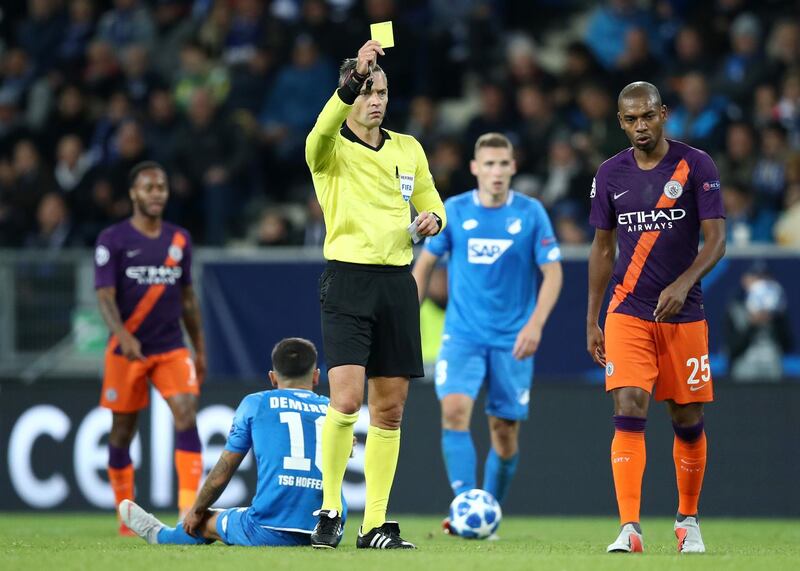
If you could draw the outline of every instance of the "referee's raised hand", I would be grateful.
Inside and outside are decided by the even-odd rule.
[[[374,40],[368,40],[360,49],[357,56],[356,73],[363,76],[369,74],[374,64],[376,63],[378,55],[385,55],[384,50],[381,48],[380,43]]]

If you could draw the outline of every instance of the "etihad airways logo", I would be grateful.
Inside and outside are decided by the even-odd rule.
[[[132,266],[125,269],[125,273],[128,278],[136,281],[138,285],[174,285],[182,277],[182,268],[178,266]]]
[[[639,211],[623,213],[618,214],[618,227],[627,227],[627,232],[659,231],[673,228],[673,223],[686,217],[686,211],[679,208],[671,208],[646,211]]]

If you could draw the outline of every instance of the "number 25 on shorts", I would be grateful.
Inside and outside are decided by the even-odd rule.
[[[691,386],[700,384],[701,380],[704,383],[710,381],[710,368],[708,354],[704,354],[699,359],[695,357],[689,358],[686,363],[687,368],[692,369],[687,380],[687,384],[690,385],[690,390],[694,390]],[[698,372],[700,373],[700,377],[698,378]]]

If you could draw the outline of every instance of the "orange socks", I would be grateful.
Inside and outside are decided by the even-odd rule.
[[[202,475],[202,456],[200,452],[194,452],[177,449],[174,456],[175,464],[178,477],[178,506],[180,514],[185,514],[191,507],[195,501],[200,482]]]
[[[116,506],[125,499],[134,500],[134,469],[132,464],[129,464],[122,468],[118,468],[108,467],[108,473],[109,479],[115,498]]]
[[[707,459],[707,441],[702,422],[692,427],[682,427],[674,426],[676,434],[674,440],[673,453],[679,497],[679,503],[678,512],[683,515],[696,515],[698,511],[698,505]]]
[[[621,525],[631,522],[639,522],[640,514],[641,492],[642,480],[646,462],[645,431],[646,418],[631,417],[614,415],[614,423],[616,428],[611,447],[611,461]]]

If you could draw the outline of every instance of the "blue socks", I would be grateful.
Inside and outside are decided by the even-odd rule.
[[[502,503],[507,494],[509,487],[517,468],[519,457],[519,453],[507,459],[503,459],[499,457],[493,448],[490,448],[485,465],[484,476],[484,489],[490,493],[496,498],[498,502]]]
[[[182,525],[177,526],[179,527],[173,528],[165,527],[160,530],[157,535],[158,544],[187,545],[201,545],[214,542],[214,541],[200,537],[194,537],[190,535],[183,529]]]
[[[469,431],[462,431],[442,429],[442,449],[449,481],[455,495],[476,488],[476,480],[477,462],[475,448]]]
[[[455,495],[477,487],[477,462],[475,448],[469,431],[462,431],[443,429],[442,434],[442,448],[449,481]],[[484,475],[484,489],[490,493],[501,503],[507,495],[509,487],[517,468],[519,457],[518,453],[508,459],[503,459],[498,456],[494,449],[490,448],[485,464]]]

